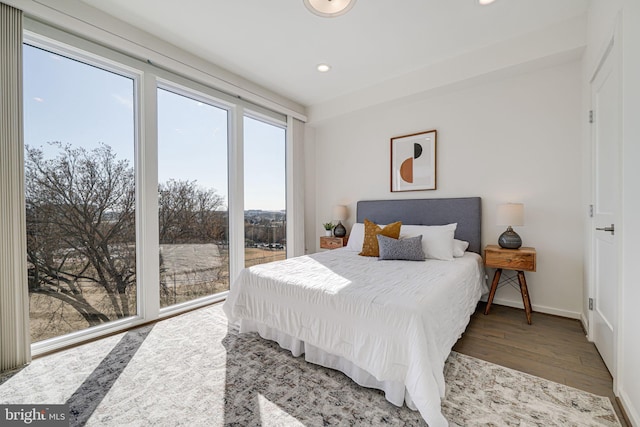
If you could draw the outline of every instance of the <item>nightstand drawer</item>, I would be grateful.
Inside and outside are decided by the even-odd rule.
[[[500,268],[521,271],[536,271],[536,249],[524,247],[519,249],[504,249],[494,245],[489,245],[485,250],[485,266],[493,268]]]
[[[320,238],[320,248],[325,249],[334,249],[341,248],[346,246],[347,238],[345,237],[332,237],[324,236]]]

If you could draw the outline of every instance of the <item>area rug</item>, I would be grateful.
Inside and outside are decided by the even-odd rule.
[[[312,365],[254,334],[238,334],[229,329],[219,304],[125,333],[34,360],[28,367],[0,376],[0,404],[70,404],[71,426],[334,426],[375,426],[379,425],[426,426],[419,414],[405,407],[397,407],[386,401],[382,392],[361,387],[339,372]],[[609,399],[453,352],[448,359],[445,368],[447,392],[442,404],[443,413],[452,426],[620,426]]]

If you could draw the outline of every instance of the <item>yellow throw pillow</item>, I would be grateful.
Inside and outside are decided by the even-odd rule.
[[[377,236],[378,234],[392,238],[397,239],[399,238],[402,223],[400,221],[389,224],[383,228],[365,218],[364,223],[364,239],[362,251],[358,254],[362,256],[379,257],[379,246]]]

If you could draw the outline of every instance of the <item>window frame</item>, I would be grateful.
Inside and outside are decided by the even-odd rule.
[[[140,143],[142,139],[140,121],[141,114],[140,109],[141,85],[143,77],[143,70],[134,66],[135,60],[124,63],[120,63],[117,52],[113,56],[102,56],[71,43],[76,37],[60,32],[64,37],[52,38],[50,34],[37,33],[30,29],[24,29],[23,45],[29,45],[99,69],[132,79],[133,83],[134,155],[135,192],[136,198],[136,314],[132,316],[61,335],[32,343],[31,348],[33,356],[44,353],[63,347],[99,337],[117,331],[133,327],[145,322],[144,313],[145,300],[141,285],[144,278],[140,273],[140,265],[142,257],[142,237],[140,231],[141,218],[144,214],[141,206],[140,171],[141,161],[139,153]],[[85,46],[91,42],[84,41]],[[52,33],[57,32],[51,28]]]
[[[180,74],[155,65],[150,61],[137,59],[126,53],[89,40],[25,16],[24,23],[24,43],[133,79],[134,83],[134,158],[136,194],[136,273],[137,315],[34,343],[31,346],[32,355],[39,355],[99,338],[226,299],[228,291],[160,309],[159,282],[158,189],[158,162],[157,89],[161,88],[196,99],[194,94],[207,103],[227,110],[227,125],[229,248],[229,287],[244,267],[244,117],[247,116],[285,129],[287,239],[293,240],[291,225],[294,217],[294,205],[288,192],[291,186],[291,116],[285,106],[280,113],[230,93],[225,92],[202,80],[202,70],[193,69],[193,75]],[[291,255],[291,246],[287,244],[287,257]],[[265,99],[270,106],[279,105]],[[191,68],[186,63],[182,70]]]
[[[228,201],[227,199],[229,238],[229,271],[230,283],[232,276],[231,268],[232,262],[232,252],[231,248],[232,244],[231,235],[231,188],[230,184],[231,172],[229,161],[229,155],[232,144],[232,139],[230,129],[232,121],[231,117],[234,110],[234,105],[230,103],[212,96],[210,92],[216,92],[211,89],[195,83],[185,85],[184,80],[181,84],[163,77],[156,77],[156,91],[162,89],[187,98],[204,103],[223,110],[227,111],[227,187]],[[224,300],[228,294],[228,290],[216,294],[200,297],[193,300],[180,303],[160,308],[158,312],[158,318],[165,318],[184,311],[200,307]],[[156,139],[156,150],[159,150],[157,137]],[[157,222],[158,213],[156,209],[155,217]],[[158,168],[157,157],[156,157],[156,172]],[[156,184],[156,204],[158,199]],[[157,253],[159,253],[159,240],[157,246]],[[159,183],[159,180],[156,173],[156,182]],[[183,80],[179,77],[174,80]],[[157,269],[159,272],[159,259]],[[159,297],[159,285],[158,287],[158,299]],[[169,74],[164,71],[163,75]],[[156,234],[159,229],[158,223]]]
[[[290,132],[288,126],[288,120],[283,120],[264,113],[263,109],[253,109],[245,109],[242,117],[243,131],[244,129],[244,118],[249,118],[258,121],[283,129],[285,133],[284,138],[285,170],[285,217],[286,223],[285,234],[287,241],[285,256],[286,258],[293,257],[293,244],[289,244],[293,242],[293,238],[292,227],[289,223],[293,221],[293,216],[289,210],[294,208],[290,197],[292,185],[290,182],[294,178],[290,174],[292,169],[290,165],[293,161],[291,154],[291,145]],[[243,251],[242,266],[245,266],[244,252]],[[243,224],[244,222],[244,209],[243,211]],[[244,155],[242,165],[244,166]],[[243,195],[243,203],[244,201],[244,193]]]

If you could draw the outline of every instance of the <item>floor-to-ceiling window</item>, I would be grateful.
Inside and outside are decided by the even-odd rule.
[[[213,104],[201,95],[194,93],[179,94],[173,91],[160,88],[158,94],[158,167],[160,270],[160,300],[161,308],[229,290],[228,193],[227,149],[228,145],[228,111]]]
[[[286,116],[163,69],[39,23],[32,25],[39,31],[29,30],[24,47],[24,113],[28,280],[33,348],[36,354],[223,299],[232,278],[242,266],[243,249],[246,266],[286,258]]]
[[[244,120],[244,179],[245,263],[246,267],[286,258],[286,220],[287,216],[286,205],[286,136],[284,126],[245,115]]]
[[[108,70],[98,65],[25,44],[24,49],[24,121],[28,278],[30,298],[31,341],[35,342],[132,316],[137,314],[135,190],[135,116],[134,109],[135,79],[112,68]]]

